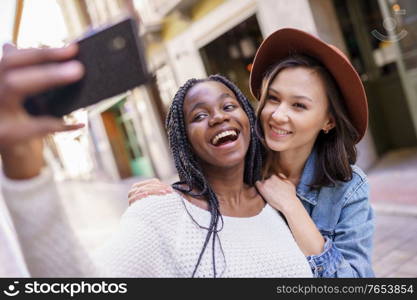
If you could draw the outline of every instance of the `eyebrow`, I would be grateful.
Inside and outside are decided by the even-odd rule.
[[[198,102],[192,106],[189,112],[190,113],[191,113],[195,110],[207,104],[204,102]],[[218,100],[222,100],[226,98],[233,97],[229,94],[231,93],[223,93],[216,99]]]
[[[306,96],[302,95],[294,95],[290,96],[290,98],[299,99],[304,99],[312,102],[314,101],[310,98]],[[281,94],[279,92],[274,89],[270,87],[269,90],[270,91],[272,91],[277,94]]]

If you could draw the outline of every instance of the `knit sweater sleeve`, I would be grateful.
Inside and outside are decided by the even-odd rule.
[[[38,277],[49,277],[62,276],[69,277],[90,276],[98,273],[88,254],[80,244],[72,228],[62,205],[61,200],[50,169],[44,168],[38,177],[27,180],[11,180],[3,176],[2,181],[2,191],[14,223],[19,241],[21,245],[24,258],[31,276]]]
[[[2,196],[0,192],[0,249],[1,247],[0,256],[0,277],[28,277],[29,275],[24,262],[23,256],[21,252],[20,246],[16,238],[16,234],[11,220],[9,214],[7,207],[6,207]]]
[[[22,248],[23,254],[31,276],[36,277],[82,277],[86,276],[137,277],[168,277],[175,273],[174,261],[167,250],[173,241],[171,228],[175,228],[176,215],[171,213],[177,210],[165,198],[156,196],[149,197],[133,204],[123,215],[119,227],[105,244],[92,253],[83,248],[71,226],[62,204],[60,196],[49,169],[44,169],[39,176],[31,180],[17,181],[4,178],[2,182],[3,194],[10,211]],[[161,230],[161,227],[167,227],[165,222],[169,222],[168,230]]]

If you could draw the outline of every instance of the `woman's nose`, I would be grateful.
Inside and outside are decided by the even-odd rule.
[[[224,121],[229,119],[229,117],[227,113],[226,112],[216,111],[212,117],[210,118],[209,122],[209,126],[213,126],[219,123],[225,122]]]
[[[280,106],[273,112],[272,117],[273,120],[280,123],[288,122],[289,119],[288,112],[285,108]]]

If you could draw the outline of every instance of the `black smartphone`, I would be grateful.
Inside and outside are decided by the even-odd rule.
[[[129,18],[95,32],[91,32],[86,36],[78,41],[79,51],[75,59],[79,60],[84,66],[86,75],[79,81],[69,85],[53,89],[27,98],[23,104],[30,115],[49,115],[60,117],[80,108],[88,106],[148,82],[150,76],[147,70],[145,58],[145,50],[137,31],[137,24],[133,19]]]

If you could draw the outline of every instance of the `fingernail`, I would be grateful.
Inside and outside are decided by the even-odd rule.
[[[66,75],[74,76],[78,76],[82,74],[84,70],[83,66],[80,62],[76,61],[72,61],[65,63],[63,66],[63,73]]]
[[[65,126],[70,127],[74,129],[80,129],[86,126],[84,125],[86,124],[80,123],[74,124],[66,123]]]
[[[9,43],[5,43],[2,48],[5,53],[9,51],[15,50],[16,48],[13,44]]]
[[[76,44],[69,44],[62,48],[61,49],[65,51],[74,52],[75,55],[75,51],[76,53],[78,49],[78,45]]]
[[[73,43],[66,45],[65,48],[71,49],[75,49],[79,46],[77,44]]]

